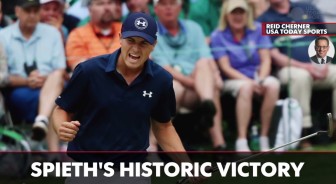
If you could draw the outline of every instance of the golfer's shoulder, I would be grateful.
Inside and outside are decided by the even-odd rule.
[[[107,67],[110,54],[104,54],[106,55],[102,55],[94,57],[93,57],[81,63],[80,63],[83,69],[84,70],[88,72],[96,72],[98,70],[105,70],[106,66]]]
[[[152,73],[153,78],[154,78],[159,81],[162,82],[166,82],[171,81],[173,80],[173,76],[166,70],[161,66],[151,60],[148,61],[148,66],[150,69]]]

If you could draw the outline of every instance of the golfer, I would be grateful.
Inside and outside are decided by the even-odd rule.
[[[151,126],[160,146],[164,151],[175,152],[184,152],[185,150],[172,124],[171,120],[175,113],[176,104],[173,86],[172,77],[169,73],[149,59],[149,55],[156,45],[157,24],[151,16],[143,13],[132,13],[127,17],[122,26],[120,37],[121,48],[113,53],[96,57],[81,63],[76,67],[68,84],[56,101],[57,105],[53,113],[53,125],[60,139],[68,142],[68,152],[79,151],[146,151],[149,145],[149,131]],[[140,162],[145,160],[146,154],[100,154],[69,154],[75,161],[88,162],[112,162],[116,165],[121,162]],[[173,158],[176,162],[189,161],[186,155]]]

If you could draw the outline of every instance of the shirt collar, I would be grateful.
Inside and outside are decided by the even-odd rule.
[[[121,52],[121,48],[120,48],[112,54],[111,55],[108,60],[108,63],[106,67],[105,72],[114,72],[118,70],[116,70],[116,66],[118,59],[118,58]],[[153,64],[153,60],[152,62],[149,58],[145,63],[144,65],[144,69],[142,73],[144,73],[148,75],[153,77],[153,68],[152,70]]]
[[[163,24],[158,21],[157,20],[159,34],[164,35],[169,34],[168,30],[166,28]],[[186,33],[186,27],[184,22],[180,20],[178,20],[178,23],[181,29],[181,32]]]
[[[96,26],[91,23],[90,22],[90,26],[92,27],[94,33],[99,36],[113,36],[115,32],[114,29],[114,23],[112,23],[110,29],[110,33],[107,35],[103,35],[102,33],[102,29]]]
[[[290,3],[289,8],[289,12],[287,13],[281,13],[277,11],[273,8],[271,7],[268,9],[269,11],[270,12],[277,15],[280,15],[286,18],[288,22],[290,22],[296,19],[293,18],[293,16],[289,16],[289,13],[293,11],[293,9],[295,10],[297,8],[302,8],[299,3],[289,2]],[[269,16],[271,16],[270,14]]]
[[[26,40],[23,36],[21,31],[19,27],[19,22],[18,20],[15,24],[14,22],[14,27],[15,29],[13,31],[13,37],[17,39],[24,40]],[[41,37],[41,34],[43,34],[40,30],[40,23],[37,23],[35,30],[33,34],[29,40],[29,41],[33,41]]]
[[[321,60],[324,59],[324,62],[328,61],[327,60],[327,54],[324,58],[317,57],[320,64],[321,62]]]
[[[240,43],[244,42],[244,41],[251,31],[252,32],[254,31],[248,28],[245,28],[245,31],[242,39],[240,40],[238,40],[232,36],[234,35],[229,27],[228,27],[224,30],[224,34],[225,38],[229,40],[234,43]]]

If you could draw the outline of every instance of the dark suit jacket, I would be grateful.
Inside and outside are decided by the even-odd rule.
[[[310,57],[311,61],[316,62],[314,63],[320,64],[318,61],[317,55],[312,56],[314,57]],[[333,58],[328,56],[327,55],[327,59],[326,63],[327,63],[331,62]]]

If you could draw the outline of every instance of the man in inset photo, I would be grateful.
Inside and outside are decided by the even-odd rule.
[[[329,56],[327,56],[327,54],[329,50],[329,41],[327,37],[324,37],[322,36],[315,39],[315,46],[314,46],[316,53],[317,54],[309,58],[312,60],[312,61],[318,64],[325,64],[331,62],[333,58]]]

